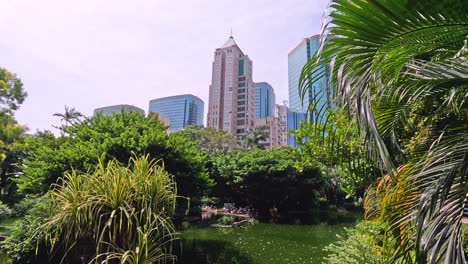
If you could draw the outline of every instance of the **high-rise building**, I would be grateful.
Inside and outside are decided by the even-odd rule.
[[[280,146],[280,141],[278,133],[279,132],[278,127],[278,118],[273,116],[267,116],[269,117],[260,118],[255,120],[255,129],[257,130],[265,136],[265,140],[264,140],[258,143],[266,148],[271,149]]]
[[[212,81],[209,90],[209,101],[207,119],[207,126],[224,130],[238,137],[246,136],[254,129],[255,123],[254,101],[255,91],[252,76],[252,62],[248,56],[242,52],[231,35],[222,47],[215,50],[214,55],[214,60],[212,66]]]
[[[276,99],[275,93],[271,85],[266,82],[256,82],[255,85],[255,118],[263,118],[274,115],[275,107],[276,107],[275,103]]]
[[[293,111],[290,108],[287,112],[287,128],[288,132],[291,130],[297,130],[300,126],[301,122],[306,120],[306,113],[299,112]],[[288,133],[287,138],[287,142],[288,146],[296,147],[298,145],[297,144],[294,137]]]
[[[153,112],[158,113],[161,117],[163,121],[165,117],[169,119],[169,131],[174,131],[182,129],[190,125],[203,125],[204,103],[201,99],[193,95],[187,94],[183,95],[179,95],[155,99],[149,102],[149,112]]]
[[[280,147],[288,145],[287,136],[287,115],[288,109],[285,103],[282,105],[275,105],[274,112],[272,116],[268,116],[263,118],[257,118],[255,121],[255,129],[262,133],[267,139],[259,143],[266,148],[273,148]]]
[[[145,111],[144,110],[132,105],[120,104],[118,105],[106,106],[104,107],[96,108],[93,112],[94,115],[100,113],[105,116],[110,115],[114,113],[121,113],[122,111],[129,112],[136,112],[140,113],[144,115]]]
[[[285,101],[284,103],[283,101],[283,105],[276,105],[277,109],[278,117],[278,134],[279,138],[280,146],[287,146],[288,144],[288,129],[287,124],[288,112],[288,108]]]
[[[299,43],[300,44],[288,53],[288,68],[289,90],[289,107],[291,111],[296,112],[306,113],[310,104],[315,105],[315,111],[309,112],[313,122],[316,120],[320,121],[325,112],[326,108],[331,106],[331,91],[328,86],[328,73],[329,69],[325,66],[321,66],[321,72],[322,76],[317,80],[310,84],[304,96],[304,101],[302,101],[299,91],[299,81],[302,69],[307,62],[309,60],[317,53],[320,43],[320,38],[318,34],[309,38],[306,38]]]

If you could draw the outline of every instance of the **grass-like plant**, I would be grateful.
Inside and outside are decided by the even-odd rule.
[[[55,207],[51,216],[41,230],[46,233],[46,239],[51,246],[51,254],[58,260],[62,262],[97,263],[162,263],[175,259],[170,253],[172,242],[175,238],[175,231],[171,220],[175,210],[175,204],[177,192],[174,180],[158,163],[146,157],[132,158],[127,168],[114,161],[105,164],[101,161],[93,173],[80,174],[75,171],[65,174],[59,184],[54,185],[51,194]]]

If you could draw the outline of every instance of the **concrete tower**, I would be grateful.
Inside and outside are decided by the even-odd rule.
[[[254,99],[255,93],[254,83],[252,77],[252,62],[248,56],[244,54],[235,42],[231,35],[222,47],[215,50],[212,68],[212,81],[209,87],[209,101],[207,119],[207,126],[224,130],[238,137],[242,137],[247,135],[254,129],[255,123]]]

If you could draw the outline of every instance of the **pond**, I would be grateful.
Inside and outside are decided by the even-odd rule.
[[[217,263],[232,264],[282,264],[322,263],[323,258],[328,254],[322,249],[331,243],[337,241],[337,234],[343,234],[345,227],[351,227],[356,223],[356,219],[352,221],[346,221],[346,223],[324,222],[305,225],[277,224],[262,223],[247,227],[227,228],[215,228],[204,224],[193,227],[181,232],[181,239],[175,247],[175,252],[178,256],[180,264],[213,264]]]

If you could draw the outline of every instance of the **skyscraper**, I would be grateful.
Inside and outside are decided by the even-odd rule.
[[[203,125],[203,121],[204,103],[201,99],[193,95],[186,94],[184,95],[180,95],[161,98],[156,99],[149,101],[149,112],[153,112],[157,113],[163,117],[161,118],[169,118],[169,130],[174,131],[182,129],[190,125]]]
[[[288,119],[288,108],[285,101],[283,101],[283,105],[276,105],[277,109],[278,117],[278,134],[279,138],[280,146],[287,146],[288,144],[287,140],[288,136],[287,117]]]
[[[310,112],[310,116],[313,121],[318,120],[319,122],[324,113],[326,108],[331,106],[330,97],[330,90],[328,86],[328,74],[324,75],[310,85],[307,90],[304,97],[304,102],[302,102],[299,92],[299,81],[302,69],[309,59],[311,59],[318,51],[320,43],[320,38],[318,34],[309,38],[306,38],[300,42],[298,46],[293,49],[288,55],[288,68],[289,90],[289,107],[292,112],[306,113],[310,104],[315,105],[315,111]],[[327,67],[322,67],[322,72],[327,73],[328,71]]]
[[[300,123],[306,120],[306,113],[299,112],[293,111],[290,108],[287,112],[287,129],[289,133],[289,131],[293,130],[297,130],[300,126]],[[288,133],[287,138],[287,145],[289,146],[296,147],[297,145],[295,138],[290,134]]]
[[[276,108],[275,102],[276,98],[275,93],[271,85],[266,82],[256,82],[255,85],[255,117],[256,119],[260,118],[264,118],[270,116],[274,116],[275,106]]]
[[[207,126],[224,130],[238,137],[245,136],[254,129],[255,123],[254,100],[255,93],[254,84],[252,80],[252,62],[248,56],[244,54],[235,42],[231,35],[222,47],[215,50],[214,55],[214,60],[212,66],[212,81],[209,90],[209,101],[207,119]]]
[[[144,115],[145,114],[144,110],[132,105],[121,104],[119,105],[106,106],[104,107],[96,108],[93,113],[95,115],[99,113],[106,116],[109,115],[113,115],[111,114],[116,113],[118,114],[122,112],[120,111],[131,112],[137,112]]]

